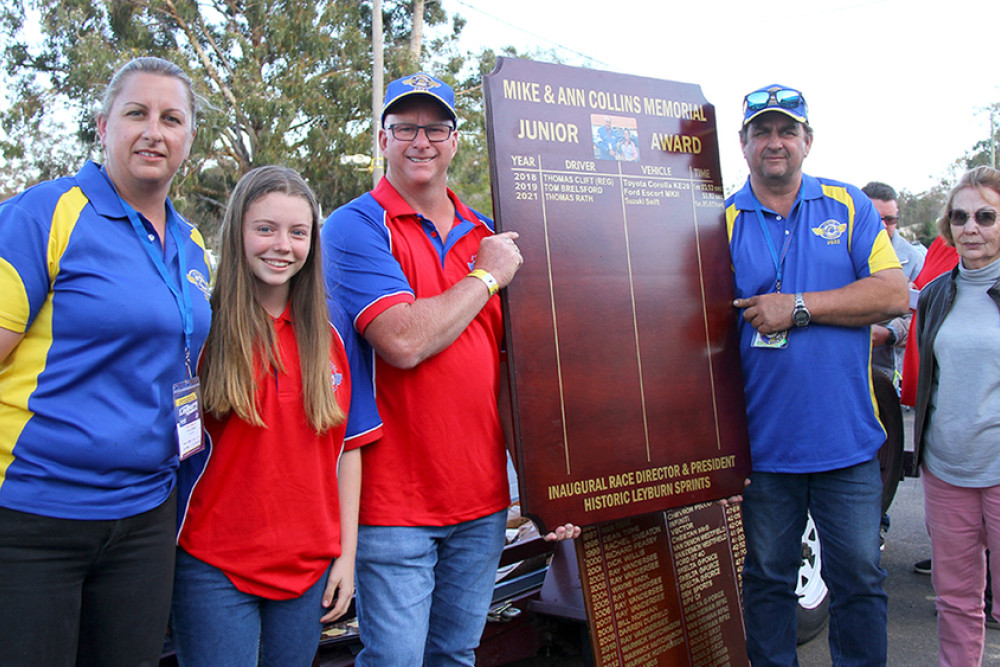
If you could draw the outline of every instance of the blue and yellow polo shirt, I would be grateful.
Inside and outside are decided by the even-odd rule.
[[[790,330],[786,349],[753,348],[755,329],[740,316],[738,322],[753,470],[792,473],[820,472],[851,466],[871,459],[887,437],[878,417],[870,371],[871,327],[845,327],[816,324]],[[779,257],[787,235],[791,237],[783,265],[782,294],[837,289],[882,270],[901,267],[872,202],[855,186],[805,175],[789,219],[759,205],[748,181],[741,190],[726,200],[726,218],[734,275],[735,297],[744,298],[776,291],[776,267],[756,213],[758,207]]]
[[[0,365],[0,507],[53,517],[75,519],[117,519],[146,511],[163,503],[175,486],[178,451],[171,386],[186,377],[183,327],[180,309],[130,223],[110,180],[97,164],[88,162],[77,175],[39,184],[0,205],[0,327],[26,335]],[[184,278],[195,313],[191,349],[192,367],[196,362],[210,325],[209,278],[203,238],[195,227],[181,218],[167,201],[168,214],[179,223],[184,246],[178,249],[170,232],[166,234],[164,260],[169,276],[179,285],[179,253],[184,252],[187,273]],[[144,219],[147,234],[156,234]]]

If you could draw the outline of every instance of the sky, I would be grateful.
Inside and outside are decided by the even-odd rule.
[[[564,64],[700,85],[706,100],[715,106],[720,138],[720,159],[726,192],[731,192],[744,182],[748,172],[738,142],[743,97],[752,90],[774,83],[800,89],[807,101],[815,140],[803,168],[808,173],[861,185],[873,180],[885,181],[897,189],[921,194],[943,178],[952,179],[950,165],[990,132],[989,104],[1000,102],[1000,80],[992,60],[977,63],[978,54],[991,53],[1000,21],[1000,3],[995,0],[827,0],[821,3],[784,0],[698,0],[690,3],[667,0],[628,0],[597,2],[590,0],[442,0],[446,12],[466,18],[462,44],[467,49],[515,47],[520,51],[554,50]]]

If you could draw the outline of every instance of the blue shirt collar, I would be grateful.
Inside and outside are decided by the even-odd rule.
[[[822,185],[818,179],[803,173],[799,191],[797,195],[795,204],[802,200],[817,199],[823,197],[823,192]],[[755,197],[752,190],[749,175],[744,185],[734,196],[733,202],[737,209],[741,211],[753,211],[755,207],[754,203]],[[762,210],[770,210],[766,208],[762,206]]]
[[[101,217],[113,219],[127,219],[127,215],[110,178],[100,165],[95,162],[88,160],[76,175],[76,180],[89,202]],[[186,221],[176,211],[167,197],[166,204],[168,218],[173,216],[184,228]],[[189,233],[185,227],[185,234]]]

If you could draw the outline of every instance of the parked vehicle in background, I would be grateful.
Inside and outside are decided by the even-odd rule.
[[[818,533],[810,516],[802,537],[802,560],[796,593],[799,597],[798,630],[798,644],[806,643],[821,632],[829,617],[828,601],[829,592],[821,577],[822,555]],[[885,373],[873,369],[873,379],[880,417],[887,432],[887,440],[878,452],[883,482],[882,505],[883,515],[888,511],[903,475],[904,443],[902,413],[897,393],[890,377]]]

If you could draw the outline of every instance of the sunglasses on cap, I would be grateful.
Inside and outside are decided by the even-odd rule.
[[[744,100],[745,110],[758,111],[773,106],[777,106],[790,109],[794,109],[804,102],[804,98],[800,92],[793,89],[785,88],[769,91],[763,90],[753,92],[747,95]],[[774,104],[771,103],[773,99]]]
[[[997,219],[998,211],[984,208],[976,211],[972,216],[980,227],[988,227],[994,225]],[[967,211],[960,209],[954,209],[948,212],[948,217],[952,225],[959,226],[963,226],[970,220],[970,215]]]

